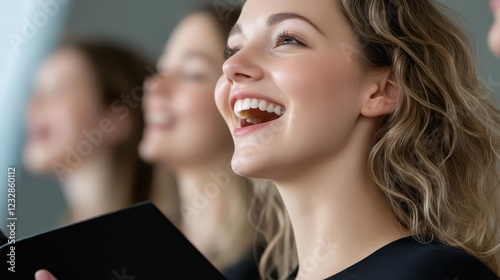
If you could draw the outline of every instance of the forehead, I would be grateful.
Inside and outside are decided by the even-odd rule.
[[[92,76],[91,74],[92,70],[84,55],[77,50],[69,48],[65,48],[58,50],[45,61],[40,68],[37,77],[38,82],[50,82],[61,81],[65,79],[74,79],[78,78],[91,80]]]
[[[325,23],[339,18],[340,14],[339,15],[335,4],[335,0],[255,0],[247,0],[243,8],[241,16],[237,23],[244,24],[249,22],[264,21],[271,15],[278,13],[288,12],[300,14],[300,15],[319,23]]]
[[[160,58],[158,64],[158,69],[163,70],[179,67],[187,56],[195,54],[200,54],[202,58],[218,64],[222,65],[224,44],[221,33],[216,23],[208,14],[198,13],[189,16],[185,19],[176,27],[168,41]]]
[[[295,22],[291,25],[289,24],[293,21],[283,20],[292,18],[298,21],[297,18],[302,18],[301,23],[308,22],[324,36],[330,44],[337,45],[344,43],[351,45],[356,45],[356,42],[349,26],[340,11],[337,5],[337,0],[248,0],[243,7],[242,13],[236,25],[231,34],[231,38],[240,36],[232,36],[241,33],[247,38],[264,34],[268,27],[278,25],[282,22],[287,22],[285,25],[286,28],[295,26]],[[295,31],[293,30],[284,30],[287,31]]]

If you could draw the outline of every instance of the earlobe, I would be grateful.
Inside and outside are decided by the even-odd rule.
[[[377,91],[373,93],[366,98],[364,102],[360,113],[366,117],[378,117],[386,115],[392,113],[397,107],[402,97],[402,89],[392,77],[392,75],[386,79],[378,85]]]
[[[397,108],[398,100],[394,99],[390,99],[383,97],[380,96],[369,100],[369,102],[363,106],[361,113],[363,115],[367,117],[377,117],[389,114],[391,113]]]

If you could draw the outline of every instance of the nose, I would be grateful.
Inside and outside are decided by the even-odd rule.
[[[36,92],[32,94],[32,95],[29,99],[26,108],[28,114],[32,114],[34,112],[38,110],[42,107],[45,102],[44,98],[38,93]]]
[[[264,72],[262,68],[258,64],[259,59],[258,54],[254,53],[247,47],[242,49],[225,61],[223,65],[223,71],[230,83],[239,83],[251,81],[256,81],[261,80],[264,76]]]
[[[36,92],[29,98],[28,102],[25,107],[27,119],[28,124],[32,121],[36,119],[46,108],[47,101],[45,97],[40,94]]]

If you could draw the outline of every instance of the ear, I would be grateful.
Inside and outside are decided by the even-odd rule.
[[[367,117],[377,117],[386,115],[392,113],[396,109],[398,104],[402,98],[403,94],[402,89],[394,78],[391,71],[388,71],[377,77],[376,82],[376,86],[372,92],[367,93],[361,108],[361,114]]]

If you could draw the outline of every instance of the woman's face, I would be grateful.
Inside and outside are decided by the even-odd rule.
[[[490,48],[495,55],[500,57],[500,0],[490,0],[491,8],[493,12],[495,20],[493,25],[491,28],[489,35],[489,42]]]
[[[85,139],[84,130],[90,131],[98,126],[103,107],[96,89],[95,83],[85,59],[77,50],[63,49],[58,51],[49,58],[45,62],[39,70],[35,83],[35,91],[28,104],[27,117],[27,140],[24,153],[24,160],[27,167],[34,172],[46,172],[51,170],[52,163],[57,162],[70,168],[77,167],[73,166],[77,161],[69,155],[71,150],[78,153],[79,143]]]
[[[337,156],[349,141],[360,115],[361,101],[360,92],[369,87],[360,78],[351,54],[356,52],[354,39],[332,0],[316,0],[312,1],[290,0],[285,2],[278,0],[248,0],[245,5],[241,15],[228,41],[228,47],[234,49],[231,56],[223,65],[224,76],[220,78],[216,91],[216,102],[232,133],[235,144],[235,151],[232,162],[233,169],[239,174],[252,177],[276,179],[293,176],[302,170],[326,159]]]
[[[159,74],[149,79],[145,84],[146,94],[144,105],[146,128],[140,147],[140,154],[146,160],[156,162],[167,162],[171,164],[196,164],[220,155],[231,153],[233,146],[229,132],[215,105],[213,94],[216,83],[221,74],[224,46],[222,37],[214,20],[209,15],[201,14],[193,14],[180,23],[169,40],[158,63],[158,70]]]

